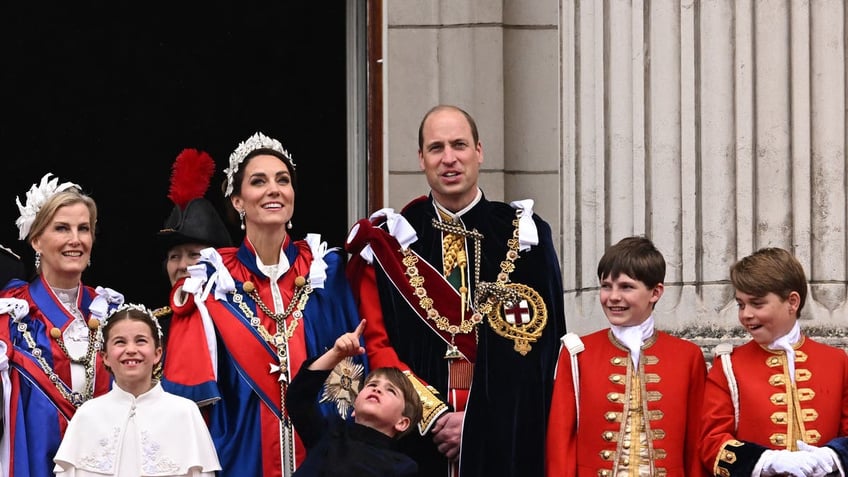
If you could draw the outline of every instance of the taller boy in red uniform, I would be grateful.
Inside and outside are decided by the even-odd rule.
[[[677,477],[693,477],[703,475],[697,452],[699,433],[700,408],[707,366],[700,348],[689,342],[654,329],[653,309],[663,293],[666,264],[662,255],[646,237],[627,237],[609,248],[599,262],[600,302],[611,326],[582,338],[570,333],[563,339],[564,345],[559,358],[547,435],[547,476],[620,476],[643,475]]]

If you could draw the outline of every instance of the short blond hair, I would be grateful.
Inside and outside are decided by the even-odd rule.
[[[97,207],[95,201],[89,196],[75,188],[71,188],[55,194],[48,199],[38,211],[34,219],[27,237],[27,242],[31,244],[33,240],[39,237],[44,231],[50,223],[58,210],[63,207],[82,203],[88,208],[90,217],[90,224],[92,228],[92,239],[94,236],[93,232],[97,219]]]

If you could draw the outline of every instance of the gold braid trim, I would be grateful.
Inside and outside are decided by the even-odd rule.
[[[735,450],[744,446],[742,442],[735,439],[732,439],[725,442],[721,447],[717,455],[713,469],[714,473],[713,475],[721,477],[730,477],[730,472],[728,466],[732,466],[736,464],[737,460],[737,455]]]
[[[413,374],[409,371],[404,371],[404,373],[413,385],[418,394],[422,404],[422,418],[418,425],[420,435],[426,435],[439,416],[440,416],[449,410],[447,405],[437,397],[438,393],[432,386],[428,386],[424,384]]]
[[[164,306],[153,310],[153,314],[157,319],[160,318],[164,317],[171,314],[172,313],[172,309],[168,306]]]

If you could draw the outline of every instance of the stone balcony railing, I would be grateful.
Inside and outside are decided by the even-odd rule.
[[[687,328],[680,331],[669,331],[669,333],[697,344],[701,349],[709,366],[714,360],[714,348],[721,343],[730,343],[737,346],[747,343],[750,339],[750,335],[741,328],[725,329],[717,327],[705,327],[701,326]],[[848,351],[848,329],[844,328],[808,326],[803,326],[802,329],[805,334],[818,342],[830,345]]]

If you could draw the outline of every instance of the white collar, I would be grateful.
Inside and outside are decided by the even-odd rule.
[[[634,366],[638,370],[639,357],[641,348],[644,344],[654,333],[654,319],[652,314],[643,322],[638,325],[626,326],[611,325],[611,330],[614,336],[629,349]]]
[[[796,318],[796,321],[791,330],[785,335],[778,338],[768,346],[769,349],[774,350],[783,350],[786,354],[789,377],[794,384],[795,380],[795,351],[793,345],[800,343],[801,338],[800,326]]]
[[[450,211],[443,206],[434,198],[433,202],[437,209],[449,217],[453,219],[458,219],[467,212],[479,203],[482,198],[482,191],[477,187],[477,193],[473,201],[468,205],[459,211],[455,212],[456,213]]]

